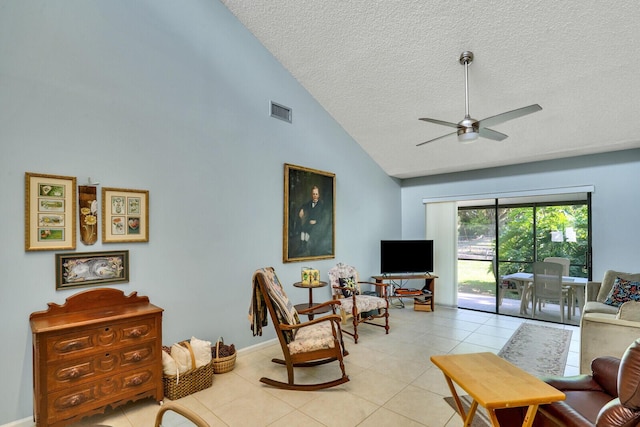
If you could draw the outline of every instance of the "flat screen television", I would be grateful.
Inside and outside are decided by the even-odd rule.
[[[418,273],[426,273],[433,272],[434,255],[433,250],[433,240],[381,240],[381,274]]]

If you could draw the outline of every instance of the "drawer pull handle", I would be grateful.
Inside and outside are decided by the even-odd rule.
[[[144,380],[143,379],[143,378],[139,377],[135,377],[131,380],[131,384],[135,386],[138,386],[142,384]]]
[[[68,351],[79,348],[82,348],[82,344],[78,341],[72,341],[68,343],[61,349],[64,351]]]
[[[69,399],[68,404],[71,406],[76,406],[82,403],[83,401],[84,400],[82,395],[75,395]]]
[[[78,369],[74,368],[75,369],[71,369],[68,373],[68,377],[72,379],[80,376],[80,372]]]
[[[129,336],[133,338],[137,338],[143,335],[143,333],[142,331],[138,329],[135,329],[130,332]]]
[[[138,362],[143,359],[142,355],[139,353],[137,352],[133,354],[131,358],[132,358],[133,361]]]

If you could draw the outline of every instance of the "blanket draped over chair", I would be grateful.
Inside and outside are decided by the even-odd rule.
[[[253,280],[252,302],[250,307],[250,311],[249,319],[254,336],[258,335],[262,336],[262,327],[268,325],[267,315],[268,311],[264,296],[260,288],[257,284],[257,275],[261,274],[267,277],[269,284],[271,302],[275,305],[278,322],[291,325],[300,323],[297,312],[285,293],[279,280],[272,268],[258,270],[254,273]],[[288,343],[293,341],[295,333],[292,331],[284,331]]]
[[[257,283],[257,278],[258,271],[256,271],[253,276],[252,283],[251,302],[249,310],[249,320],[253,334],[253,336],[262,336],[262,328],[268,325],[268,321],[267,317],[268,313],[264,298]]]

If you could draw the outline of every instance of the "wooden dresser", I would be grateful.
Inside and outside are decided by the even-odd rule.
[[[49,303],[47,311],[33,312],[30,317],[33,344],[34,416],[37,426],[63,426],[77,421],[85,416],[104,412],[107,406],[116,407],[128,402],[150,397],[159,402],[163,399],[162,364],[162,309],[149,303],[148,297],[138,295],[134,292],[127,296],[120,290],[106,288],[84,291],[67,298],[64,305]]]

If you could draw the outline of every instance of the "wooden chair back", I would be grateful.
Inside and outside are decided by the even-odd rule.
[[[259,286],[269,312],[273,323],[277,330],[279,324],[292,326],[300,323],[298,313],[286,294],[281,283],[272,267],[266,267],[258,277]],[[293,341],[295,333],[291,330],[284,330],[277,335],[283,338],[283,344],[285,345]]]

